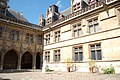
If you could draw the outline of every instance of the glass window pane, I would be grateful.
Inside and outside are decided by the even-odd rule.
[[[81,51],[79,54],[79,60],[82,61],[83,61],[83,53]]]
[[[91,45],[91,49],[95,49],[95,45]]]
[[[97,49],[101,48],[101,46],[102,45],[98,44],[96,46]]]
[[[89,26],[89,31],[90,33],[94,33],[94,29],[93,25],[91,26]]]
[[[82,30],[80,29],[78,29],[78,36],[82,35]]]
[[[78,52],[78,48],[74,48],[74,51],[77,52]]]
[[[79,52],[82,52],[82,47],[79,47]]]
[[[78,61],[78,53],[75,53],[75,61]]]
[[[102,60],[101,50],[97,50],[97,58],[98,60]]]
[[[95,51],[91,51],[91,58],[95,60],[96,60],[96,58]]]

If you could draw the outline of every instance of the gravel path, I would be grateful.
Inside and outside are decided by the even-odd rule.
[[[0,73],[0,80],[120,80],[120,74],[109,74],[111,75],[103,74],[98,74],[92,73],[94,74],[89,73],[85,73],[73,72],[67,73],[69,72],[55,72],[47,73],[43,73],[40,71],[35,71],[31,72],[23,72],[9,73]]]

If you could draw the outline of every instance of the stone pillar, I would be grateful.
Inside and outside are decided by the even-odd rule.
[[[3,66],[4,56],[2,53],[1,57],[0,68],[0,70],[3,70]]]
[[[17,68],[19,71],[21,68],[21,62],[22,54],[20,53],[18,57],[18,61]]]
[[[36,54],[34,54],[33,57],[32,68],[32,69],[36,69]]]

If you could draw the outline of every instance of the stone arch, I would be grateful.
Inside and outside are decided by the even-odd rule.
[[[32,54],[28,51],[27,51],[22,55],[21,62],[21,69],[32,69],[32,64],[33,58]]]
[[[40,52],[39,51],[36,55],[36,69],[41,69],[42,67],[42,56]]]
[[[18,54],[17,53],[14,49],[10,49],[12,50],[7,51],[4,56],[3,67],[3,69],[17,69],[18,59]]]

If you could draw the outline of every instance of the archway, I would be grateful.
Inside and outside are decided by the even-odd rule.
[[[32,69],[32,59],[33,59],[31,54],[29,53],[31,52],[25,52],[22,57],[21,64],[21,69]]]
[[[18,60],[18,56],[16,52],[13,50],[8,51],[5,55],[4,58],[3,70],[4,69],[17,69]]]
[[[40,69],[41,67],[41,57],[39,51],[36,56],[36,69]]]

